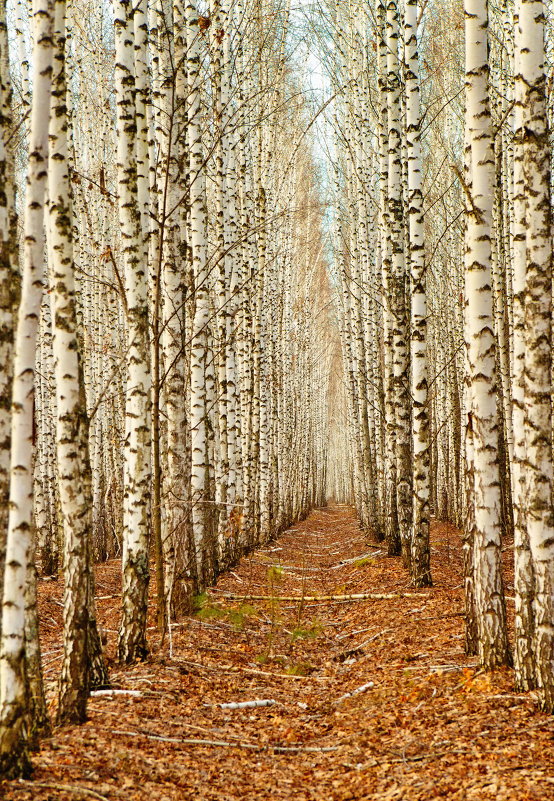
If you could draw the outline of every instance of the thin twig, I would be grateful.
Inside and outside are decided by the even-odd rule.
[[[262,601],[299,602],[303,601],[308,602],[343,602],[373,600],[387,600],[399,598],[428,598],[430,594],[405,592],[384,594],[374,593],[365,593],[345,595],[309,596],[282,596],[252,595],[244,595],[227,593],[216,596],[221,599],[243,601]]]
[[[69,791],[74,793],[89,796],[98,799],[101,801],[110,801],[107,797],[100,794],[92,790],[72,785],[61,784],[49,782],[39,782],[24,780],[19,780],[19,783],[29,784],[35,787],[65,791]]]
[[[333,677],[327,676],[305,676],[293,674],[281,673],[276,673],[248,667],[225,665],[217,665],[197,663],[187,660],[176,658],[173,661],[184,664],[191,667],[196,668],[214,671],[221,671],[233,673],[238,673],[243,672],[266,676],[273,678],[284,678],[294,680],[304,680],[327,681]]]
[[[319,747],[315,746],[281,746],[277,744],[273,744],[259,745],[254,743],[242,742],[231,742],[219,740],[213,740],[194,738],[174,738],[157,735],[142,731],[135,732],[121,731],[113,731],[112,734],[138,737],[143,736],[154,740],[179,744],[197,746],[225,747],[238,748],[260,752],[267,751],[271,751],[274,753],[291,753],[308,752],[321,753],[332,752],[338,750],[338,746]]]

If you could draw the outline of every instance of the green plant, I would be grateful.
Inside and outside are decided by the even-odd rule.
[[[271,586],[275,582],[279,582],[282,578],[284,574],[283,568],[275,565],[273,565],[268,568],[267,573],[267,578]]]
[[[308,640],[317,638],[321,634],[323,627],[321,623],[317,622],[313,622],[311,625],[305,626],[298,626],[291,631],[291,638],[293,642],[298,639]]]
[[[258,614],[257,610],[253,607],[247,604],[242,604],[237,608],[233,608],[225,610],[225,613],[229,621],[235,628],[241,630],[244,626],[245,620],[249,617],[257,616]]]
[[[285,671],[288,675],[305,676],[309,675],[314,669],[310,663],[304,662],[300,662],[298,663],[289,665]]]
[[[210,597],[207,593],[203,593],[196,596],[193,600],[193,607],[195,615],[202,620],[213,618],[220,618],[225,617],[225,611],[218,606],[212,603]]]

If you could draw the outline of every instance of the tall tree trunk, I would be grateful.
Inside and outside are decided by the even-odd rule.
[[[429,532],[430,462],[427,350],[427,303],[425,283],[425,257],[420,132],[420,100],[418,50],[417,44],[418,0],[407,0],[405,8],[406,116],[406,131],[408,167],[408,186],[409,246],[411,273],[411,389],[413,402],[412,425],[413,451],[413,514],[411,571],[414,585],[420,587],[431,585]]]
[[[525,413],[525,488],[527,528],[533,564],[535,584],[534,606],[535,616],[534,645],[536,678],[542,708],[548,713],[554,713],[554,516],[552,492],[552,267],[551,152],[547,110],[544,35],[545,5],[540,1],[520,2],[515,4],[519,14],[517,80],[521,87],[523,112],[521,145],[523,152],[523,174],[527,207],[526,224],[526,280],[524,302],[525,351],[524,395]]]
[[[0,649],[0,774],[9,777],[29,776],[30,768],[28,749],[28,738],[33,726],[31,722],[26,662],[25,625],[26,592],[29,556],[32,550],[33,522],[33,445],[36,342],[43,284],[44,254],[44,210],[48,157],[48,123],[50,103],[52,62],[52,18],[48,0],[35,0],[33,20],[33,98],[32,102],[29,159],[25,203],[22,291],[16,331],[13,389],[11,443],[10,505],[6,552],[6,565],[2,612],[2,637]]]
[[[207,331],[210,313],[209,308],[206,230],[206,198],[200,99],[200,37],[199,14],[194,4],[189,1],[186,8],[188,97],[187,101],[188,123],[187,128],[190,170],[190,230],[192,261],[194,277],[194,297],[195,309],[192,334],[190,376],[190,418],[192,462],[191,481],[192,525],[198,577],[202,585],[205,572],[205,556],[207,549],[207,504],[209,488],[209,470],[207,460],[207,425],[208,417],[206,401]]]
[[[117,171],[120,224],[125,275],[125,288],[127,319],[127,383],[125,401],[125,434],[122,578],[123,582],[123,612],[119,633],[118,654],[121,661],[129,663],[146,658],[147,653],[146,632],[149,573],[148,554],[151,470],[150,461],[150,402],[151,382],[149,360],[147,269],[140,225],[141,220],[137,189],[137,156],[136,151],[137,129],[134,94],[135,84],[133,8],[131,0],[114,0],[116,57]]]
[[[6,0],[1,0],[0,5],[0,294],[2,301],[0,308],[0,515],[0,600],[3,594],[5,555],[8,519],[11,424],[11,403],[12,397],[14,333],[20,289],[18,268],[17,218],[15,206],[15,170],[13,149],[10,140],[12,133],[12,94],[7,23],[6,18]],[[0,636],[2,628],[0,615]]]
[[[474,495],[474,550],[475,594],[479,639],[479,657],[483,668],[490,669],[509,663],[511,658],[508,644],[504,595],[501,568],[501,517],[498,442],[499,433],[496,388],[496,363],[492,299],[491,236],[494,164],[489,98],[488,31],[488,12],[486,0],[465,0],[466,58],[466,117],[468,128],[467,145],[469,149],[467,161],[470,171],[470,186],[466,186],[466,246],[465,261],[467,320],[466,332],[470,378]]]
[[[385,536],[390,556],[400,553],[401,545],[398,527],[398,504],[396,488],[397,481],[396,450],[396,440],[397,436],[395,423],[392,327],[393,329],[391,302],[393,281],[392,272],[390,221],[388,198],[389,169],[388,148],[388,81],[386,59],[387,49],[385,32],[386,22],[386,13],[384,0],[377,0],[376,7],[377,37],[380,105],[378,134],[379,154],[379,220],[380,224],[383,295],[383,314],[384,424],[386,429],[385,444],[385,497],[383,502],[385,507]]]
[[[409,389],[410,382],[409,369],[409,331],[406,298],[406,267],[404,250],[405,230],[404,207],[402,191],[402,131],[400,66],[398,54],[399,40],[399,16],[397,0],[387,0],[386,17],[388,127],[388,219],[389,225],[392,286],[390,298],[391,308],[392,362],[394,381],[395,430],[396,436],[396,487],[399,530],[403,557],[406,567],[410,570],[411,554],[410,542],[412,509],[411,478],[411,444],[410,440],[411,416]]]
[[[525,298],[527,259],[526,232],[526,184],[524,174],[524,133],[523,123],[527,99],[527,87],[520,73],[520,63],[521,53],[519,15],[517,11],[514,17],[514,68],[516,79],[515,88],[514,131],[512,247],[513,273],[513,402],[512,412],[514,441],[514,462],[512,471],[514,508],[514,564],[515,618],[514,664],[516,687],[523,692],[536,687],[534,653],[534,574],[529,539],[527,519],[526,454],[525,427]]]
[[[92,515],[93,507],[92,480],[89,452],[89,429],[81,355],[78,342],[75,292],[73,238],[72,232],[73,216],[68,163],[68,126],[66,96],[66,0],[56,0],[54,7],[54,47],[51,112],[50,116],[48,188],[50,229],[49,240],[51,257],[50,272],[50,288],[54,324],[53,340],[56,407],[57,475],[64,540],[64,653],[60,678],[60,692],[57,716],[58,723],[84,722],[86,715],[86,706],[90,681],[89,660],[90,647],[89,638],[94,600],[89,592],[91,564]]]

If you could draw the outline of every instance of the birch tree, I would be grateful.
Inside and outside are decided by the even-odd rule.
[[[409,243],[411,274],[411,390],[414,406],[412,416],[413,448],[413,517],[411,570],[415,586],[427,586],[431,585],[429,533],[429,499],[430,495],[429,460],[429,435],[427,355],[427,307],[425,285],[425,255],[423,221],[422,168],[420,137],[420,112],[419,71],[417,39],[418,11],[418,0],[407,0],[405,7],[406,115],[407,142]]]
[[[119,659],[129,663],[143,658],[147,655],[146,632],[147,598],[149,578],[148,543],[149,538],[150,458],[150,398],[151,380],[149,366],[147,267],[141,240],[140,224],[141,220],[137,192],[135,81],[133,7],[130,0],[114,0],[116,57],[117,155],[117,175],[122,246],[121,250],[124,261],[128,360],[125,405],[125,440],[122,572],[123,578],[123,612],[119,635]]]
[[[399,12],[396,0],[388,0],[386,10],[387,111],[388,131],[388,185],[387,190],[391,269],[391,313],[392,355],[395,401],[396,465],[398,521],[403,556],[406,566],[410,568],[411,554],[410,543],[412,500],[411,492],[410,401],[408,390],[409,382],[408,320],[405,297],[406,267],[404,249],[404,210],[402,192],[402,163],[401,94],[400,70],[398,53],[399,43]]]
[[[64,537],[64,658],[61,670],[57,722],[83,722],[86,717],[86,705],[90,680],[89,661],[98,645],[98,636],[95,630],[95,616],[91,613],[95,603],[91,583],[91,551],[93,501],[89,452],[89,431],[81,356],[77,337],[72,226],[72,208],[67,147],[68,139],[66,68],[66,0],[56,0],[54,7],[54,27],[52,93],[49,133],[48,195],[49,201],[50,288],[54,323],[53,340],[57,419],[56,427],[58,484]]]
[[[48,124],[50,104],[52,65],[52,17],[48,0],[35,0],[33,7],[33,90],[29,144],[29,158],[25,197],[23,262],[21,297],[16,327],[12,405],[9,513],[2,611],[2,638],[0,648],[0,773],[8,777],[28,776],[30,768],[28,752],[33,726],[26,669],[25,615],[27,582],[34,579],[28,570],[32,552],[33,510],[33,418],[36,341],[43,281],[44,257],[44,210],[48,161]]]
[[[469,178],[466,188],[466,244],[465,261],[467,320],[466,339],[470,385],[475,517],[474,524],[474,558],[476,606],[479,636],[479,656],[483,667],[490,669],[510,662],[501,568],[501,532],[500,481],[498,455],[498,421],[496,383],[495,346],[492,303],[491,236],[494,162],[489,98],[488,31],[488,12],[486,0],[466,0],[465,8],[466,58],[466,113]]]
[[[187,108],[188,119],[187,128],[190,171],[190,242],[194,280],[194,297],[195,309],[192,334],[191,353],[190,403],[191,451],[192,457],[191,480],[192,523],[198,575],[203,577],[207,532],[207,497],[208,481],[206,415],[206,369],[207,347],[206,342],[209,314],[206,239],[206,208],[205,179],[203,164],[202,131],[200,117],[200,34],[199,15],[195,6],[190,1],[186,8],[187,54],[187,75],[188,85]]]
[[[525,293],[527,264],[526,229],[526,190],[523,159],[523,122],[527,100],[527,87],[519,75],[521,53],[519,15],[516,11],[514,18],[514,71],[516,75],[515,88],[513,185],[513,217],[511,228],[513,259],[513,401],[514,463],[512,472],[514,496],[514,546],[515,626],[514,660],[516,684],[520,690],[534,689],[536,683],[533,642],[534,638],[534,576],[527,523],[527,511],[525,414]]]
[[[6,2],[1,2],[0,7],[0,292],[2,299],[0,314],[0,415],[0,598],[3,592],[5,556],[8,515],[10,456],[11,403],[13,372],[13,342],[19,289],[17,228],[17,218],[15,206],[15,169],[13,149],[10,143],[13,122],[12,113],[12,94],[8,34],[6,19]]]
[[[524,381],[524,421],[525,451],[524,474],[526,522],[534,574],[534,649],[536,680],[541,696],[541,706],[546,712],[554,713],[554,524],[552,498],[552,344],[551,322],[552,308],[551,151],[547,110],[544,33],[544,6],[542,2],[517,2],[516,7],[518,22],[516,74],[522,127],[518,139],[523,165],[523,177],[526,206],[525,239],[526,276],[523,305],[525,360]]]

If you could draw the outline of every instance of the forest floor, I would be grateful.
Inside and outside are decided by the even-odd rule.
[[[554,719],[537,711],[534,696],[514,692],[512,671],[482,674],[464,653],[460,534],[451,526],[435,522],[432,531],[433,589],[412,591],[402,564],[365,540],[349,507],[333,507],[316,511],[271,544],[248,555],[203,598],[200,610],[172,627],[172,655],[167,641],[156,650],[155,629],[151,630],[153,651],[147,662],[127,669],[110,662],[112,687],[133,693],[91,697],[86,725],[55,730],[34,756],[34,781],[0,783],[0,798],[12,801],[64,801],[90,798],[102,801],[200,801],[396,799],[406,801],[490,799],[518,801],[554,798]],[[61,586],[55,581],[40,581],[40,601],[44,635],[44,660],[48,692],[53,707],[60,656]],[[119,606],[119,562],[113,561],[97,567],[98,617],[108,636],[107,651],[113,661]],[[221,708],[220,704],[260,699],[276,702],[261,708]],[[394,596],[343,601],[324,600],[324,596],[368,593]],[[510,568],[512,548],[505,546],[508,597],[513,590]],[[228,598],[229,594],[265,596],[267,600]]]

